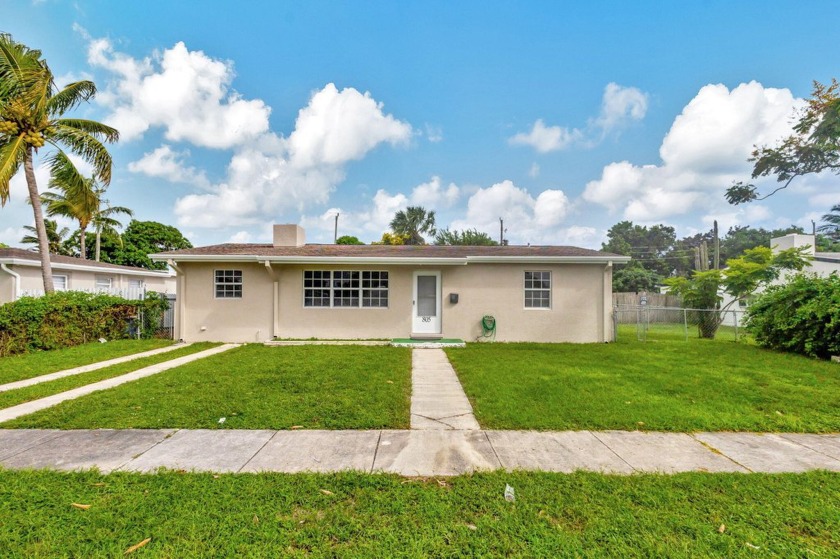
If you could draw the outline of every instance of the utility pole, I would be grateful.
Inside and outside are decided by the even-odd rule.
[[[720,244],[718,224],[717,220],[714,220],[714,269],[719,270],[720,268]]]
[[[500,223],[500,240],[499,242],[500,246],[504,246],[504,231],[503,218],[499,217]]]
[[[814,220],[811,220],[812,226],[812,235],[816,236],[816,225]]]
[[[339,215],[341,215],[337,212],[335,216],[334,236],[334,244],[338,243],[337,242],[337,232]]]

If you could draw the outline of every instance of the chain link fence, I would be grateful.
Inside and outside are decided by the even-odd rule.
[[[691,309],[678,307],[662,307],[642,305],[619,305],[614,308],[615,340],[633,337],[640,341],[671,340],[687,340],[691,338],[713,337],[720,340],[739,341],[747,334],[743,328],[744,310]]]
[[[148,337],[166,339],[174,339],[174,314],[176,295],[168,293],[158,293],[150,291],[144,291],[140,299],[144,301],[148,298],[158,299],[158,304],[151,306],[142,305],[138,307],[137,323],[133,327],[132,336],[140,337],[144,336]]]

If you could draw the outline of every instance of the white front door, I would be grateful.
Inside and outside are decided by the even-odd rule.
[[[412,334],[441,334],[441,299],[440,272],[415,272],[414,277]]]

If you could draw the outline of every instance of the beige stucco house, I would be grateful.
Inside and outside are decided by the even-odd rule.
[[[257,342],[278,338],[362,339],[410,337],[475,339],[482,334],[482,318],[488,314],[496,319],[496,341],[575,342],[612,342],[612,264],[628,262],[629,258],[581,248],[558,246],[506,246],[484,247],[448,246],[326,245],[306,244],[303,229],[296,225],[275,225],[273,244],[223,244],[150,255],[153,260],[168,262],[178,275],[175,339],[198,341]]]
[[[154,271],[142,268],[123,266],[51,254],[51,261],[55,290],[68,290],[111,293],[134,299],[139,297],[144,290],[175,294],[176,280],[170,271]],[[13,301],[22,296],[35,296],[44,294],[39,253],[17,248],[0,249],[0,304]]]

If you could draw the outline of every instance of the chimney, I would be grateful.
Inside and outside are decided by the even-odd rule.
[[[305,232],[303,228],[296,224],[275,224],[273,227],[273,246],[278,247],[300,247],[306,245],[305,236]]]

